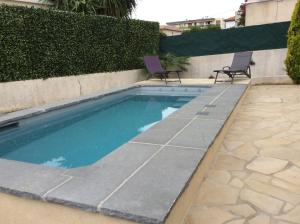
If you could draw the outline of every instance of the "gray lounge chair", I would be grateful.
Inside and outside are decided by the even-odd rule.
[[[176,73],[177,73],[178,79],[178,80],[181,84],[180,74],[178,73],[183,72],[180,70],[168,71],[164,69],[163,68],[161,64],[160,60],[158,56],[144,56],[144,62],[148,71],[151,76],[158,76],[161,80],[164,79],[167,86],[167,82],[168,74],[173,72]]]
[[[235,82],[234,81],[235,76],[240,75],[244,75],[248,77],[249,78],[251,78],[251,70],[250,66],[253,52],[241,52],[239,53],[235,53],[234,56],[232,64],[229,68],[229,66],[222,67],[224,68],[221,70],[214,70],[217,74],[216,73],[215,84],[217,81],[219,73],[220,74],[224,74],[228,75],[231,79],[231,83]]]

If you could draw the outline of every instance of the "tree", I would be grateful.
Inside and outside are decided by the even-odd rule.
[[[112,16],[120,18],[121,17],[126,17],[130,16],[132,12],[136,6],[136,0],[93,0],[96,4],[96,14]]]
[[[290,26],[288,33],[288,51],[286,61],[285,60],[286,65],[287,73],[296,84],[300,84],[300,0],[298,0],[298,1],[295,7]]]
[[[248,0],[245,0],[245,2],[241,4],[239,9],[237,13],[239,16],[239,18],[237,24],[239,26],[245,26],[246,12],[246,4]]]
[[[54,4],[54,8],[59,10],[76,12],[86,14],[91,14],[104,15],[116,17],[121,18],[126,17],[124,18],[129,17],[136,6],[136,0],[53,0]]]

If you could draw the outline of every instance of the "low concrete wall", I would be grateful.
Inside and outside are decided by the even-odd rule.
[[[258,25],[270,23],[282,22],[286,21],[290,21],[297,0],[253,0],[248,2],[246,6],[246,26]]]
[[[76,76],[53,78],[45,80],[33,80],[13,82],[4,83],[0,83],[0,112],[8,112],[50,103],[92,94],[99,92],[132,84],[136,82],[145,80],[146,76],[142,70],[133,70],[124,72],[108,73],[104,73]],[[284,62],[287,53],[287,49],[278,49],[274,50],[254,51],[253,58],[255,64],[252,68],[252,84],[291,84],[292,82],[286,73]],[[212,70],[219,69],[226,65],[231,65],[233,54],[223,54],[217,55],[194,57],[190,59],[191,64],[188,68],[188,71],[183,74],[183,78],[207,78],[216,74]]]
[[[101,73],[85,75],[54,78],[43,80],[43,79],[12,82],[0,83],[0,106],[0,112],[8,112],[55,102],[75,98],[92,94],[99,92],[132,84],[136,82],[145,80],[146,76],[142,70],[132,70],[128,71],[109,73]]]
[[[286,72],[284,62],[287,53],[287,49],[277,49],[275,50],[271,50],[255,51],[253,54],[253,60],[255,63],[255,65],[251,66],[252,72],[252,84],[281,84],[292,83]],[[208,56],[192,57],[190,60],[191,65],[188,67],[188,71],[183,74],[183,78],[207,78],[211,76],[215,76],[213,70],[220,69],[227,65],[231,65],[233,57],[233,54],[222,54],[220,55],[212,55]]]

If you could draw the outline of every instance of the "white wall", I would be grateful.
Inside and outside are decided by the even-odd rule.
[[[235,21],[227,21],[229,22],[225,22],[225,29],[227,29],[235,27],[236,25]]]
[[[53,78],[44,80],[43,79],[12,82],[0,83],[0,112],[8,112],[22,109],[56,102],[68,99],[76,98],[81,96],[85,96],[104,91],[129,85],[139,81],[145,81],[146,77],[143,70],[130,70],[130,71],[107,73],[101,73],[85,75]]]
[[[284,62],[287,53],[287,49],[277,49],[275,50],[270,50],[254,51],[253,56],[253,60],[255,63],[255,65],[251,66],[252,72],[252,79],[253,83],[292,83],[286,72]],[[214,55],[195,57],[190,58],[190,66],[188,67],[188,71],[183,74],[183,78],[207,78],[210,76],[215,76],[213,70],[220,69],[227,65],[230,66],[233,58],[233,54],[222,54],[218,55]]]
[[[272,23],[288,21],[292,20],[291,19],[291,17],[295,7],[297,0],[251,0],[246,6],[246,26],[258,25]]]
[[[161,32],[165,33],[167,36],[177,36],[182,34],[182,32],[180,31],[174,31],[165,29],[161,29]]]
[[[43,8],[47,9],[48,8],[53,4],[48,1],[44,0],[0,0],[0,4],[4,4],[18,6],[23,6],[32,7]]]

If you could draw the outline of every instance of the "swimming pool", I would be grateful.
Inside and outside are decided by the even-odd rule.
[[[90,101],[46,113],[26,119],[16,121],[9,125],[0,129],[0,158],[44,165],[53,167],[72,168],[86,166],[94,163],[113,151],[139,134],[147,130],[180,108],[196,96],[200,95],[206,89],[197,87],[179,88],[140,87],[113,94],[112,94]]]
[[[0,141],[2,145],[5,140],[15,137],[16,130],[34,130],[38,125],[42,126],[48,118],[50,124],[54,121],[59,123],[60,119],[69,118],[105,105],[127,96],[154,96],[196,97],[188,103],[148,130],[141,133],[91,165],[70,169],[65,169],[58,167],[44,166],[32,163],[0,158],[0,197],[6,199],[6,194],[15,195],[13,202],[9,200],[12,216],[17,212],[19,217],[35,217],[38,221],[43,213],[36,213],[36,208],[43,208],[49,213],[49,203],[39,203],[42,207],[33,207],[32,212],[27,210],[33,202],[26,203],[20,208],[18,197],[52,203],[51,207],[56,209],[68,221],[69,210],[63,210],[65,206],[95,213],[106,221],[108,216],[117,217],[116,223],[124,223],[123,219],[146,224],[169,223],[170,219],[177,211],[176,207],[178,202],[181,207],[183,201],[179,200],[189,189],[199,168],[200,174],[208,166],[206,158],[210,158],[211,154],[219,142],[217,138],[222,138],[220,132],[247,89],[248,85],[236,85],[219,84],[211,86],[196,86],[165,87],[143,86],[125,87],[112,93],[108,92],[29,109],[8,114],[0,117]],[[48,218],[57,222],[56,216]],[[64,205],[56,208],[55,204]]]

